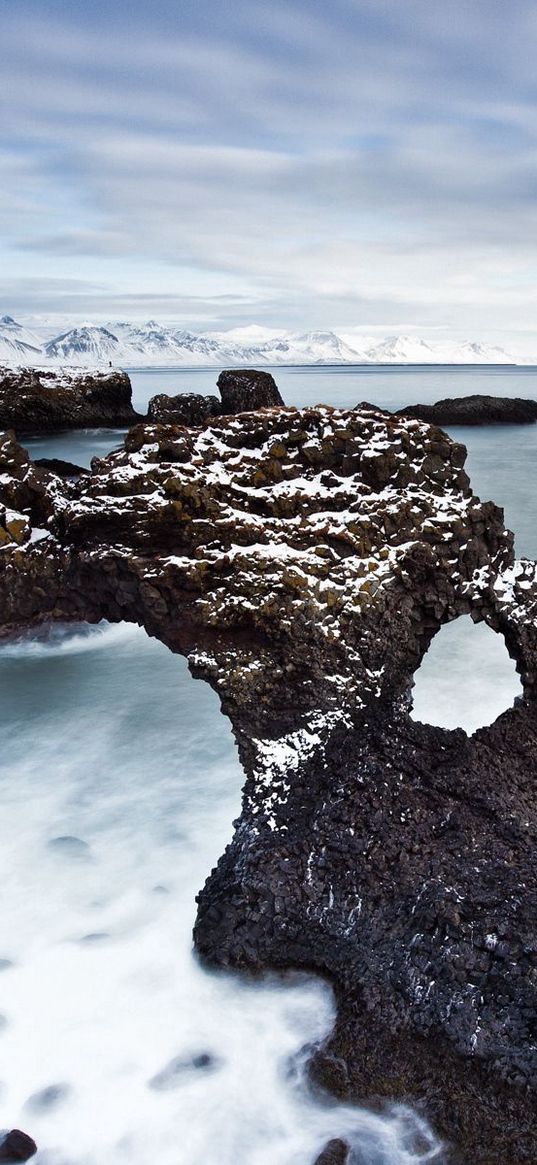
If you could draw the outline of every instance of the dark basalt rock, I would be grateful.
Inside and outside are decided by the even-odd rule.
[[[34,464],[56,474],[61,477],[78,477],[89,474],[89,470],[69,461],[58,458],[36,458]]]
[[[217,397],[190,393],[185,393],[172,396],[165,394],[159,394],[149,400],[148,413],[148,420],[155,423],[184,425],[191,427],[201,426],[208,418],[218,415],[222,412],[222,406]]]
[[[0,1144],[0,1161],[8,1163],[13,1163],[29,1160],[37,1151],[37,1145],[30,1136],[17,1129],[13,1129],[8,1133]]]
[[[431,405],[419,404],[398,410],[397,414],[420,419],[442,426],[506,424],[521,424],[534,423],[537,419],[537,401],[529,399],[515,398],[506,398],[476,394],[459,398],[446,398]]]
[[[366,408],[344,411],[319,406],[300,410],[282,407],[217,418],[196,430],[174,425],[140,424],[128,433],[124,449],[94,462],[92,475],[74,483],[37,469],[11,437],[1,445],[0,499],[6,508],[4,548],[0,554],[0,626],[5,634],[48,619],[134,621],[188,659],[192,674],[211,683],[231,721],[246,775],[242,811],[232,840],[199,896],[195,936],[198,952],[209,965],[248,970],[295,968],[320,972],[334,984],[338,1008],[336,1029],[312,1067],[316,1080],[347,1100],[399,1099],[418,1106],[471,1165],[535,1164],[537,1136],[537,804],[536,799],[537,563],[515,558],[501,510],[473,495],[464,468],[465,450],[434,425]],[[441,624],[468,613],[503,635],[520,671],[524,695],[517,705],[471,738],[410,720],[412,677]],[[45,512],[47,538],[31,540]],[[20,520],[17,538],[7,530]]]
[[[94,372],[71,369],[58,371],[50,370],[21,369],[11,370],[3,367],[0,371],[0,428],[15,430],[18,435],[47,433],[54,431],[99,426],[113,426],[124,427],[134,424],[138,417],[132,406],[132,390],[128,375],[122,371]]]
[[[348,1165],[350,1160],[351,1146],[345,1141],[338,1138],[329,1141],[321,1153],[315,1161],[315,1165]]]
[[[269,372],[246,369],[247,370],[226,370],[220,373],[217,383],[221,396],[222,404],[222,413],[227,414],[235,414],[267,407],[282,406],[284,403],[273,377]]]

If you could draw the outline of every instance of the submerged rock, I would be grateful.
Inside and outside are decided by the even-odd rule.
[[[50,1085],[32,1094],[25,1103],[25,1108],[36,1114],[44,1112],[56,1107],[67,1098],[71,1090],[67,1084],[56,1084]]]
[[[179,1086],[185,1077],[193,1071],[212,1072],[220,1067],[221,1061],[211,1053],[201,1052],[190,1055],[180,1055],[174,1058],[159,1072],[149,1080],[149,1087],[156,1091],[168,1091]]]
[[[47,843],[48,848],[68,858],[86,861],[90,859],[91,853],[88,843],[78,837],[70,835],[63,835],[50,839]]]
[[[115,371],[108,372],[67,369],[56,371],[49,369],[14,369],[0,368],[0,428],[13,429],[19,434],[38,434],[61,430],[98,426],[126,426],[134,424],[138,417],[132,406],[132,392],[130,380],[126,373]]]
[[[537,417],[537,401],[529,399],[502,397],[476,394],[465,397],[447,398],[430,405],[418,404],[400,409],[396,415],[404,415],[421,419],[442,426],[536,423]]]
[[[0,1145],[0,1161],[8,1163],[12,1163],[29,1160],[37,1151],[37,1145],[30,1136],[18,1129],[12,1129],[4,1138]]]
[[[500,509],[474,496],[464,469],[465,450],[434,425],[372,409],[288,408],[272,406],[265,411],[218,417],[200,429],[154,424],[138,425],[128,433],[124,449],[94,462],[92,475],[74,484],[35,468],[24,451],[11,440],[0,480],[0,502],[17,499],[30,528],[46,509],[48,538],[7,544],[0,554],[0,625],[5,633],[45,619],[134,621],[186,658],[194,675],[210,682],[233,726],[246,776],[242,810],[234,836],[199,896],[195,938],[198,953],[211,965],[255,971],[290,967],[320,972],[334,983],[338,1008],[335,1031],[312,1068],[318,1082],[346,1099],[388,1098],[417,1103],[472,1165],[535,1162],[537,1069],[537,808],[534,791],[537,754],[537,564],[517,559]],[[492,725],[471,736],[413,722],[409,714],[413,676],[441,624],[468,613],[503,635],[522,676],[523,698]]]

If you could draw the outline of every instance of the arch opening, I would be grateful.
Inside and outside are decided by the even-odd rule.
[[[414,720],[449,729],[462,728],[470,735],[480,728],[491,724],[524,693],[514,660],[510,657],[502,634],[494,631],[484,622],[474,623],[469,615],[464,615],[442,626],[433,639],[414,677],[410,717]]]

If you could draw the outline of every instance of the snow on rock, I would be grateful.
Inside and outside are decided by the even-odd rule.
[[[125,372],[66,368],[56,371],[49,368],[29,368],[13,369],[0,367],[0,428],[14,429],[19,433],[38,433],[89,426],[122,426],[133,424],[138,418],[131,404],[132,389],[129,378]]]
[[[537,1137],[537,1055],[532,1017],[537,1013],[537,913],[535,768],[537,761],[537,569],[535,563],[516,562],[500,509],[474,496],[464,469],[465,450],[434,425],[369,409],[273,407],[206,419],[202,428],[146,423],[129,430],[123,449],[93,463],[91,474],[74,482],[37,468],[10,435],[0,445],[0,527],[7,534],[0,557],[0,625],[5,633],[45,619],[136,622],[188,659],[192,674],[211,683],[231,721],[245,772],[243,804],[233,838],[199,896],[194,942],[205,961],[222,967],[315,969],[335,983],[339,1014],[331,1044],[315,1054],[314,1079],[346,1098],[416,1099],[465,1160],[481,1165],[530,1160]],[[503,635],[521,673],[524,694],[518,705],[472,737],[414,722],[409,714],[413,676],[440,625],[468,612]],[[490,1121],[501,1100],[502,1120]]]

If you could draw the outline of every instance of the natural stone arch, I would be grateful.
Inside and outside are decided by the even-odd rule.
[[[331,1084],[344,1093],[425,1098],[439,1128],[458,1137],[475,1165],[501,1161],[513,1151],[508,1124],[517,1125],[517,1159],[531,1161],[537,1126],[522,1086],[537,1087],[537,1034],[527,1016],[536,1012],[537,888],[533,857],[537,834],[534,780],[537,731],[534,702],[537,596],[535,563],[516,563],[500,509],[473,496],[463,467],[465,451],[435,427],[366,408],[347,412],[321,407],[301,410],[280,408],[218,419],[198,430],[148,424],[130,431],[124,450],[94,464],[92,475],[75,486],[34,468],[18,446],[6,439],[0,452],[3,503],[0,622],[6,630],[46,618],[130,619],[187,657],[193,673],[213,685],[232,723],[246,775],[242,813],[233,839],[199,897],[196,943],[202,956],[215,964],[253,969],[294,966],[315,969],[335,981],[340,1011],[332,1048],[347,1066]],[[413,723],[407,711],[410,679],[440,625],[467,611],[502,631],[524,677],[525,695],[519,706],[472,738]],[[451,1103],[435,1109],[439,1082]],[[30,541],[37,525],[50,536]],[[493,1118],[499,1096],[505,1121]]]

